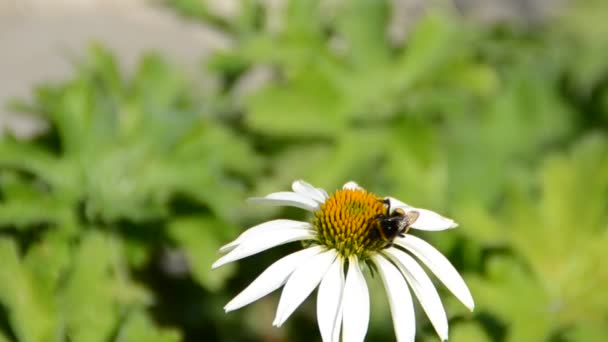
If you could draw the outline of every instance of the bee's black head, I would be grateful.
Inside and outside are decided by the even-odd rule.
[[[395,237],[404,230],[407,224],[407,218],[402,215],[397,215],[393,214],[392,216],[382,218],[380,221],[380,225],[383,230],[385,236],[389,239],[391,239]]]

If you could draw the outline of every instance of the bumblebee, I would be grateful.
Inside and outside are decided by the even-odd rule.
[[[397,236],[404,237],[410,229],[411,225],[416,221],[419,216],[419,212],[413,210],[406,212],[400,208],[395,209],[391,214],[390,200],[384,198],[383,202],[387,205],[387,210],[385,214],[379,214],[373,217],[368,225],[371,227],[370,234],[371,240],[381,240],[387,242],[386,248],[392,246],[392,242]]]

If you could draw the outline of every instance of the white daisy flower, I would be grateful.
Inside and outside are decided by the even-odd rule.
[[[468,309],[473,310],[474,302],[470,292],[461,276],[441,253],[422,239],[408,233],[410,228],[431,231],[438,231],[458,227],[454,221],[429,210],[412,207],[392,197],[381,198],[350,182],[330,196],[326,191],[299,180],[292,184],[293,192],[276,192],[252,201],[274,205],[299,207],[313,213],[312,223],[282,219],[266,222],[249,229],[219,250],[225,254],[213,264],[213,269],[274,247],[294,241],[304,241],[305,248],[282,258],[271,265],[245,289],[225,306],[226,312],[233,311],[253,302],[283,286],[282,292],[273,325],[281,326],[304,300],[318,287],[317,304],[317,319],[322,340],[328,342],[352,342],[363,341],[367,332],[370,312],[369,293],[362,269],[363,265],[369,265],[380,274],[387,292],[397,341],[415,341],[415,316],[412,298],[409,289],[413,291],[442,341],[448,339],[448,323],[444,307],[432,282],[418,262],[422,262]]]

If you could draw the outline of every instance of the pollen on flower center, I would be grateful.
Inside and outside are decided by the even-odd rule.
[[[330,248],[335,248],[342,256],[347,257],[353,254],[362,257],[366,257],[368,253],[378,250],[384,246],[385,242],[370,238],[373,220],[377,215],[386,213],[386,208],[380,197],[361,189],[344,189],[337,191],[322,204],[319,210],[314,213],[313,225],[318,232],[320,243]]]

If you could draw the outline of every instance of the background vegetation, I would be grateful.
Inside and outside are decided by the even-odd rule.
[[[277,30],[264,24],[269,14],[256,2],[246,3],[232,20],[215,16],[198,0],[172,0],[167,5],[191,20],[199,20],[225,30],[235,41],[234,49],[218,52],[196,72],[187,73],[162,59],[162,53],[145,57],[134,75],[122,74],[110,52],[95,46],[78,66],[74,77],[63,83],[37,86],[34,101],[17,103],[18,109],[44,117],[51,127],[46,133],[27,141],[6,137],[0,143],[0,341],[309,341],[318,337],[312,299],[281,330],[270,327],[277,299],[276,293],[238,312],[225,315],[221,307],[277,257],[298,246],[281,247],[211,273],[218,247],[252,224],[275,217],[305,218],[300,211],[247,206],[245,197],[286,189],[298,177],[331,190],[352,179],[374,192],[447,214],[461,224],[456,231],[422,234],[449,257],[466,278],[478,305],[472,315],[441,287],[450,319],[451,341],[604,341],[608,333],[608,269],[606,265],[608,238],[608,5],[601,0],[566,9],[561,15],[541,23],[479,24],[446,9],[428,11],[418,19],[404,40],[387,37],[391,6],[385,1],[356,0],[347,2],[288,1]],[[392,321],[378,279],[371,280],[373,311],[368,341],[393,341]],[[419,341],[438,340],[423,314],[418,322]]]

